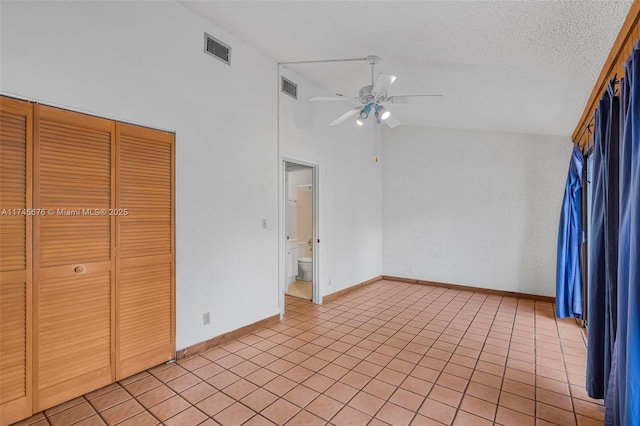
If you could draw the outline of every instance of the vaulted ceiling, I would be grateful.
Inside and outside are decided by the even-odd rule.
[[[545,134],[570,135],[575,126],[631,4],[627,1],[304,1],[180,1],[184,6],[279,62],[364,57],[375,54],[382,59],[375,71],[396,75],[398,79],[390,89],[389,94],[443,94],[442,102],[429,101],[407,105],[393,105],[393,113],[407,125]],[[370,68],[366,62],[349,62],[296,65],[287,66],[330,93],[353,97],[361,86],[370,83]]]

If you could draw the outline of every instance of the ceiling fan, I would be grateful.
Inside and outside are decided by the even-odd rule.
[[[368,56],[367,59],[371,67],[371,84],[362,87],[359,91],[358,96],[353,98],[335,97],[316,97],[309,99],[312,101],[336,101],[360,103],[360,105],[351,109],[328,125],[333,126],[337,126],[352,116],[357,115],[356,124],[362,126],[370,114],[374,114],[376,124],[386,123],[391,129],[402,124],[383,104],[400,104],[407,103],[415,98],[436,97],[442,97],[442,95],[401,95],[389,96],[387,92],[389,88],[396,79],[396,76],[385,74],[380,74],[375,78],[374,69],[375,65],[379,62],[379,58],[375,56]]]

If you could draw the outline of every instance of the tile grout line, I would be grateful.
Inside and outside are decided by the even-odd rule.
[[[117,382],[135,401],[143,407],[145,411],[158,421],[158,424],[162,425],[163,423],[150,409],[163,402],[167,400],[160,401],[152,406],[148,408],[139,402],[135,396],[123,385]],[[150,376],[155,378],[160,381],[161,385],[148,390],[140,394],[141,395],[154,389],[163,385],[167,386],[165,382],[159,379],[148,370],[144,371],[148,373],[148,376],[141,377],[133,382],[127,383],[128,384],[134,383],[143,379]],[[138,413],[117,423],[119,424],[122,423],[134,417],[140,413]],[[164,369],[159,371],[163,371],[167,368],[170,368],[171,364]],[[102,419],[106,421],[105,422],[107,425],[106,419]],[[176,363],[171,365],[177,365]]]
[[[286,399],[285,396],[286,395],[276,395],[278,398],[271,403],[260,410],[260,412],[255,412],[252,408],[247,406],[240,401],[238,400],[235,401],[246,407],[252,411],[256,413],[256,414],[247,420],[247,422],[251,421],[254,417],[259,416],[261,412],[262,412],[277,402],[278,400],[283,399],[288,402],[291,403],[291,402]],[[296,367],[291,367],[291,368],[285,371],[267,382],[257,388],[259,389],[263,389],[268,392],[272,394],[274,393],[266,389],[264,389],[264,386],[271,382],[279,377],[284,377],[283,374],[292,369]],[[323,392],[321,393],[320,393],[313,399],[303,407],[299,407],[298,405],[294,404],[299,410],[297,414],[296,412],[296,415],[299,414],[300,411],[304,411],[309,412],[305,410],[306,405],[307,406],[317,399],[320,395],[324,395],[324,392]],[[283,345],[288,341],[293,339],[297,337],[296,336],[289,337],[291,338],[281,343]],[[299,385],[308,388],[307,386],[303,385],[303,383],[297,383],[296,381],[296,386],[294,386],[294,388]],[[318,372],[314,372],[322,375],[332,380],[334,380],[326,376]],[[283,356],[287,356],[285,355],[281,356],[276,358],[279,359],[283,359]],[[223,389],[219,389],[218,391],[224,393],[224,391]],[[288,353],[290,353],[298,349],[292,349],[292,351]],[[290,327],[289,328],[297,327],[295,325]],[[339,341],[340,340],[334,339],[331,340]],[[345,406],[348,404],[346,403],[342,404]],[[275,360],[271,363],[267,365],[269,365],[276,361]],[[353,369],[349,369],[349,371],[353,371]],[[348,384],[344,383],[345,385],[349,386]],[[326,348],[328,348],[328,346],[323,347]],[[345,352],[342,352],[342,354],[345,354]],[[224,370],[228,371],[230,370],[226,369]],[[345,373],[343,376],[345,375],[349,373]],[[334,381],[336,382],[340,381],[338,380]],[[309,414],[316,415],[312,413],[311,413]],[[312,354],[309,358],[313,356]],[[211,361],[214,363],[215,363],[215,361]],[[267,368],[265,367],[267,366],[263,367],[261,368]],[[230,396],[226,394],[226,393],[224,394],[228,396]],[[290,418],[287,422],[291,420]],[[266,352],[268,351],[264,351],[262,352]],[[336,402],[340,402],[340,403],[342,402],[338,401]],[[347,332],[345,335],[348,334]],[[252,346],[253,348],[253,345],[249,345]],[[254,385],[256,384],[254,383],[253,383]],[[233,398],[234,400],[236,399],[234,398]],[[292,418],[296,416],[294,415],[294,416]],[[303,323],[305,322],[300,322]],[[297,324],[298,325],[301,323]],[[318,335],[321,336],[323,335]],[[354,346],[356,345],[351,345]],[[340,412],[339,410],[338,413]]]
[[[481,351],[478,355],[478,358],[475,359],[474,368],[473,366],[471,376],[469,379],[465,387],[465,392],[462,392],[462,396],[455,410],[454,416],[451,421],[453,423],[457,417],[461,407],[463,399],[472,377],[478,362]],[[481,310],[488,297],[488,294],[483,300],[481,305],[480,305],[473,318],[467,326],[463,335],[460,340],[461,341],[467,333],[470,326],[473,321]],[[434,386],[444,370],[444,367],[443,369],[438,376],[438,377],[434,383]],[[455,349],[456,349],[460,346],[458,341],[458,343],[452,354],[455,353]],[[433,391],[433,387],[429,393],[429,396]],[[471,299],[475,293],[475,291],[470,298]],[[448,363],[450,359],[446,362]],[[486,342],[486,338],[485,336],[485,340]],[[495,314],[494,317],[495,319]],[[446,364],[445,367],[446,369]]]
[[[425,398],[418,410],[422,407],[433,391],[433,390],[436,385],[438,380],[446,367],[446,363],[445,366],[440,372],[433,383],[433,385],[431,389]],[[488,297],[488,294],[482,301],[482,305],[479,306],[472,320],[470,321],[465,330],[465,334],[467,333],[470,326],[470,325],[477,316],[478,314],[481,310]],[[456,408],[455,407],[456,411],[452,420],[453,421],[455,421],[455,417],[457,416],[459,409],[460,406],[462,402],[462,397],[461,400],[458,404]],[[455,349],[456,349],[460,346],[458,341],[458,343],[452,353],[452,356],[455,352]],[[474,364],[474,368],[471,370],[475,370],[475,366],[477,365],[478,359],[477,357],[476,360]],[[467,302],[472,298],[474,294],[478,294],[474,292],[467,300]],[[441,337],[444,332],[446,328],[440,333],[438,338]],[[466,386],[465,387],[465,391],[468,386],[468,384],[471,380],[471,378],[469,378],[469,379]],[[448,364],[451,357],[449,357],[448,361],[447,359],[447,364]],[[460,342],[464,337],[464,335],[460,338]],[[441,310],[438,312],[442,312],[442,308]],[[437,338],[434,342],[438,340]],[[426,354],[422,357],[426,356]],[[449,325],[451,322],[450,320]],[[447,306],[446,304],[445,307]],[[451,388],[446,388],[449,389]],[[449,404],[444,404],[447,405]],[[417,411],[416,414],[417,416]]]
[[[558,337],[558,341],[563,363],[564,371],[565,376],[569,393],[569,399],[573,413],[574,420],[576,425],[578,425],[578,414],[575,409],[575,407],[573,395],[573,391],[571,387],[571,383],[569,377],[566,364],[564,350],[562,342],[562,338],[559,331],[557,319],[554,314],[554,323],[555,327],[554,327]]]
[[[549,313],[548,303],[532,302],[532,318],[528,316],[528,305],[518,298],[486,296],[479,300],[480,293],[466,290],[442,289],[426,286],[424,291],[409,284],[391,287],[384,283],[357,290],[347,296],[323,305],[313,305],[303,300],[293,302],[283,321],[274,326],[262,328],[242,337],[193,355],[202,358],[206,363],[197,367],[183,367],[181,362],[175,363],[185,372],[166,381],[159,379],[154,375],[172,366],[145,370],[146,375],[126,384],[131,384],[150,376],[159,381],[159,385],[146,390],[136,397],[119,382],[115,382],[139,405],[138,397],[161,386],[171,389],[173,395],[185,399],[183,393],[201,384],[209,385],[214,392],[197,403],[219,393],[231,399],[231,404],[218,411],[215,416],[236,404],[249,410],[254,414],[245,421],[253,421],[274,404],[281,400],[295,407],[295,413],[282,424],[290,423],[303,412],[318,418],[329,425],[346,407],[368,416],[368,423],[384,422],[378,416],[385,407],[398,407],[412,414],[396,411],[413,423],[420,416],[419,412],[438,386],[460,394],[460,400],[455,407],[443,404],[454,409],[451,424],[459,418],[463,400],[467,395],[475,371],[494,375],[498,365],[502,367],[496,402],[475,397],[493,405],[493,421],[497,426],[497,414],[503,392],[506,380],[507,371],[515,370],[511,380],[526,385],[527,376],[533,375],[533,388],[534,420],[538,419],[538,384],[543,378],[567,384],[574,422],[578,420],[574,402],[574,391],[571,386],[562,334],[566,332],[567,351],[574,353],[571,330]],[[549,332],[559,346],[564,368],[563,380],[558,379],[552,366],[540,370],[546,361],[538,366],[539,343],[554,344],[547,336]],[[401,387],[408,378],[423,380],[417,367],[430,368],[428,360],[424,365],[419,364],[430,357],[438,363],[431,368],[436,374],[428,392],[416,392]],[[370,414],[348,405],[359,393],[381,399],[381,406]],[[275,400],[257,411],[240,401],[258,390],[263,390],[275,396]],[[319,400],[321,395],[338,404],[337,412],[323,410],[322,416],[307,410],[310,405]],[[299,386],[318,393],[307,402],[294,403],[284,396]],[[291,380],[293,387],[281,395],[265,389],[268,384],[279,378]],[[400,389],[422,399],[416,409],[409,407],[407,398],[390,401]],[[339,400],[325,393],[338,383],[345,387],[352,396]],[[221,389],[208,382],[220,374],[234,374],[234,380]],[[518,354],[525,355],[532,326],[533,365],[530,370]],[[106,422],[102,412],[123,405],[123,401],[99,412],[84,394],[80,403],[87,402],[97,417]],[[256,375],[261,385],[247,378],[260,369],[274,375],[265,383]],[[210,364],[220,371],[206,379],[194,372]],[[241,395],[243,386],[230,388],[242,380],[257,388],[237,399],[230,394]],[[214,419],[189,400],[188,407],[170,416],[168,421],[193,407],[207,419]],[[356,387],[341,380],[351,372],[362,376]],[[314,377],[331,384],[319,391],[311,387],[314,382],[304,383]],[[197,378],[194,384],[189,378],[175,385],[180,392],[175,391],[168,383],[190,374]],[[446,373],[454,378],[467,380],[461,392],[463,382],[455,380],[445,384],[436,384]],[[266,353],[272,357],[267,365],[253,359]],[[461,347],[478,354],[472,357],[456,353]],[[157,422],[162,423],[149,409],[161,404],[165,399],[144,410]],[[278,361],[286,361],[285,370],[275,366],[276,370],[267,368]],[[365,390],[371,383],[384,383],[382,388]],[[579,379],[578,362],[572,368],[573,377]],[[514,367],[509,367],[510,353],[514,350]],[[222,365],[217,362],[231,355],[238,358],[231,358]],[[51,416],[42,412],[45,421],[51,425]],[[208,358],[202,354],[214,351],[215,355]],[[321,371],[330,366],[335,366],[339,369]],[[479,371],[480,360],[487,368]],[[586,418],[592,419],[596,416],[590,411]],[[142,413],[137,413],[121,422],[127,421]],[[238,356],[241,351],[249,348],[253,349]],[[292,371],[289,376],[284,375],[296,368],[307,369]],[[369,359],[374,353],[381,357]],[[398,365],[388,366],[397,359]],[[474,411],[473,415],[487,419]],[[338,342],[337,349],[329,348]],[[333,351],[317,356],[325,350]],[[113,388],[104,395],[117,391]],[[271,354],[270,349],[280,349]],[[334,362],[341,357],[343,362]],[[239,369],[235,367],[247,363]]]
[[[412,319],[402,318],[403,321],[402,322],[404,325],[405,326],[418,316],[418,314],[415,314]],[[513,323],[515,321],[515,317],[516,315],[517,317],[517,310],[516,308],[515,316],[514,315],[511,315],[511,319]],[[499,312],[499,308],[498,306],[494,315],[494,322]],[[510,340],[512,336],[514,328],[512,326],[511,331]],[[449,305],[445,305],[444,307],[440,309],[439,313],[443,311],[442,310]],[[369,335],[373,334],[374,332],[375,331],[368,330],[366,331],[369,331]],[[455,300],[455,296],[454,298],[450,299],[449,304],[453,301]],[[441,333],[440,331],[439,337],[443,335],[444,331],[444,329]],[[349,321],[350,320],[346,320],[341,323],[343,324]],[[396,329],[396,333],[403,328],[401,327],[400,329]],[[352,331],[357,329],[360,327],[356,327],[351,330]],[[388,341],[391,337],[388,337],[384,342]],[[357,344],[352,344],[351,347],[357,346]],[[485,344],[486,342],[486,338],[490,337],[487,335],[485,338]],[[433,304],[433,300],[429,305],[426,306],[429,306]],[[396,306],[399,302],[398,302],[394,305],[390,305],[392,306]],[[366,360],[366,358],[363,358],[360,362],[364,360]],[[427,307],[423,308],[421,312],[424,311],[425,308]],[[398,316],[397,314],[396,316],[392,318],[397,318]],[[447,327],[450,325],[452,321],[449,321],[449,325]],[[378,330],[382,327],[379,327],[375,330]],[[426,327],[426,326],[422,328],[423,331]],[[414,306],[416,305],[414,302],[414,304],[410,306]],[[415,336],[418,336],[415,333],[414,338],[415,340]],[[476,317],[477,315],[477,314],[480,311],[476,312]],[[432,318],[430,322],[435,318],[436,317]],[[472,295],[467,301],[467,303],[469,299],[471,299]],[[346,335],[351,333],[347,333],[344,335]],[[354,369],[352,368],[350,371],[351,371]],[[318,372],[318,374],[323,374]],[[375,378],[375,376],[371,376],[374,378]],[[441,295],[439,297],[443,295],[441,293]],[[468,328],[467,326],[467,330],[468,332]],[[365,339],[361,339],[361,341],[363,340]],[[325,348],[328,346],[324,346]],[[353,317],[354,316],[350,317],[353,318]],[[477,365],[477,360],[476,363]],[[370,381],[372,380],[371,378]]]
[[[359,392],[364,392],[368,394],[371,395],[368,392],[364,391],[364,387],[365,387],[376,377],[374,376],[373,375],[361,389],[357,389],[359,394]],[[433,304],[435,302],[443,295],[447,293],[448,292],[444,291],[440,293],[437,298],[432,301],[426,306],[429,306]],[[375,419],[375,415],[381,410],[384,405],[384,403],[389,402],[389,399],[386,399],[381,407],[375,412],[373,416],[371,416],[371,420],[373,420],[374,417]],[[409,298],[411,296],[407,296],[401,300],[397,302],[393,305],[391,305],[391,307],[395,306],[403,300],[405,300]],[[378,347],[381,346],[386,342],[391,339],[393,335],[390,335],[383,343],[382,341]],[[360,364],[360,362],[364,361],[366,359],[363,359],[359,362],[350,369],[349,368],[349,372],[354,371],[353,368]],[[346,406],[348,405],[348,401],[349,402],[355,398],[356,395],[357,397],[357,393],[345,403],[342,405]],[[438,312],[439,313],[445,308],[448,304],[442,307]],[[397,348],[401,350],[402,352],[402,349],[407,346],[408,343],[401,348]],[[404,322],[405,325],[409,323],[410,321],[411,320],[406,320],[408,321]],[[376,330],[376,331],[383,327],[384,326],[379,326]],[[434,291],[432,290],[426,294],[424,295],[430,294]],[[332,415],[332,419],[337,415],[340,411],[333,416]],[[375,395],[372,395],[373,396],[377,398],[380,398]],[[366,413],[365,413],[362,413],[368,416],[370,415]],[[397,315],[396,315],[392,318],[397,318]],[[394,334],[394,335],[398,332],[399,328]],[[391,320],[387,320],[387,325],[388,323]],[[414,318],[419,314],[417,314],[412,318]],[[415,417],[416,413],[413,414],[415,415],[411,418]],[[432,318],[429,322],[430,322],[434,319]],[[363,374],[361,373],[360,373],[356,371],[356,373]],[[410,373],[406,375],[408,376],[411,374]],[[421,312],[425,309],[427,308],[425,307]],[[405,310],[403,310],[399,312],[403,312]],[[424,330],[424,326],[423,328],[420,330]],[[346,352],[343,352],[343,354],[346,354]],[[362,411],[355,409],[358,411],[362,412]],[[396,357],[394,356],[393,358],[395,359]],[[372,334],[373,334],[373,332],[369,333]],[[357,345],[353,345],[351,346],[355,346]],[[384,365],[388,365],[388,363]],[[345,373],[345,375],[347,374],[349,373]],[[425,395],[425,399],[427,398]],[[375,349],[374,351],[371,352],[375,352]],[[393,370],[396,371],[398,370]]]
[[[508,356],[505,356],[505,363],[501,381],[500,389],[498,389],[499,393],[498,400],[495,405],[493,419],[489,421],[495,423],[496,417],[500,399],[500,394],[502,391],[502,387],[504,382],[504,378],[506,371],[506,367]],[[500,312],[500,307],[503,303],[505,298],[501,297],[490,327],[488,328],[489,332],[486,337],[480,350],[480,356],[486,344],[486,339],[488,338],[499,312]],[[467,390],[469,383],[465,388],[465,392],[463,392],[463,400]],[[476,371],[476,367],[479,361],[479,356],[474,367],[474,371]],[[457,417],[461,408],[459,407],[456,412],[455,417]],[[511,341],[511,333],[509,340],[509,346]],[[470,378],[469,382],[472,380]],[[460,405],[462,405],[462,400]]]
[[[437,382],[437,378],[436,378],[430,391],[425,395],[424,399],[421,404],[418,408],[418,410],[414,412],[411,418],[412,422],[418,414],[419,409],[424,405],[424,403],[428,398]],[[460,293],[461,292],[456,292],[451,300],[438,311],[440,314],[445,308],[451,304]],[[439,298],[448,293],[447,291],[443,291],[438,297],[438,298],[433,301],[436,302]],[[421,330],[422,331],[433,321],[433,317]],[[411,372],[415,370],[419,363],[416,363],[412,369]],[[440,331],[439,338],[444,333],[445,327],[441,333]],[[426,353],[421,356],[421,361],[426,355]],[[442,373],[442,369],[438,377],[439,378]],[[435,338],[434,343],[439,340]],[[472,295],[466,300],[468,301],[472,296]],[[420,314],[416,314],[414,318],[418,316]],[[448,324],[452,323],[450,320]],[[428,305],[429,307],[433,302]],[[406,376],[408,376],[412,373],[410,373]],[[432,343],[430,349],[433,345]],[[438,316],[436,315],[434,318]],[[424,310],[420,311],[423,312]],[[414,335],[417,336],[418,334]]]
[[[412,319],[402,318],[402,323],[405,326],[418,316],[418,314],[417,314],[412,317]],[[495,312],[493,316],[493,320],[494,322],[498,315],[500,308],[500,307],[503,303],[503,299],[502,298],[499,306],[497,307]],[[451,302],[455,300],[455,295],[454,297],[450,299],[448,304],[442,307],[437,313],[441,313]],[[511,315],[511,319],[512,323],[515,323],[515,319],[517,315],[517,307],[516,305],[516,310],[514,314],[515,315]],[[440,298],[444,293],[442,293],[438,296],[439,297],[426,306],[429,306],[431,305]],[[514,329],[512,325],[509,343],[511,341],[511,337],[512,337]],[[439,338],[445,332],[443,331],[447,329],[445,328],[441,333],[440,331]],[[392,307],[398,305],[399,302],[394,303],[396,304],[389,306]],[[369,383],[374,377],[375,379],[375,376],[371,376],[369,380]],[[358,327],[353,327],[351,331],[358,329]],[[385,342],[389,340],[393,335],[390,335]],[[342,325],[343,324],[349,321],[350,320],[342,321]],[[394,335],[399,331],[402,327],[398,329],[396,329],[396,333],[394,333]],[[357,346],[357,344],[351,344],[352,348],[353,347]],[[360,360],[360,361],[356,366],[361,362],[366,359],[364,358]],[[369,335],[373,334],[374,332],[375,331],[370,331]],[[485,344],[486,342],[486,338],[490,337],[489,336],[488,334],[485,338]],[[474,317],[477,316],[478,312],[480,312],[480,308]],[[379,326],[376,330],[378,330],[383,327]],[[426,307],[421,310],[422,313],[426,308]],[[391,318],[396,318],[399,316],[397,315],[393,317]],[[435,316],[429,321],[430,323],[435,317]],[[414,340],[415,338],[418,334],[415,334],[414,336]],[[353,366],[352,368],[348,371],[353,371]],[[322,373],[316,372],[316,373],[320,374],[324,376]],[[473,296],[472,296],[466,301],[470,300]],[[350,334],[350,332],[343,335],[344,338],[344,335]],[[385,343],[380,343],[379,347],[380,346]],[[342,354],[346,354],[346,350],[345,352],[342,352]],[[426,326],[422,328],[423,331],[426,327]],[[365,339],[366,338],[361,338],[361,341]],[[452,321],[449,321],[449,325],[450,325]],[[289,340],[293,338],[296,338],[292,336]],[[322,347],[326,348],[329,346],[324,346]],[[313,341],[308,341],[309,344]],[[467,325],[467,332],[469,327]],[[332,340],[339,341],[339,340],[332,339]],[[310,357],[314,356],[315,354],[314,355],[310,355]],[[493,325],[493,321],[491,325],[492,327]],[[476,360],[476,366],[477,364],[477,358]],[[491,329],[491,326],[490,328],[489,326],[489,330]],[[503,376],[503,381],[504,379],[504,374]],[[534,327],[534,331],[535,333],[535,329]],[[326,334],[328,331],[324,333]],[[301,384],[303,383],[299,383],[297,384]],[[387,400],[385,402],[389,400],[387,398]],[[412,304],[415,305],[415,304],[416,303]],[[353,318],[353,317],[354,316],[350,317]],[[406,346],[406,345],[407,344],[403,345]],[[486,297],[485,300],[486,302]],[[535,319],[535,314],[534,317]],[[389,319],[388,322],[390,321]],[[376,350],[372,351],[373,352]],[[504,357],[507,358],[509,357]],[[449,362],[448,360],[447,363]],[[490,331],[489,332],[490,335]]]

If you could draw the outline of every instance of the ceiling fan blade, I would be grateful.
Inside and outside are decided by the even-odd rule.
[[[335,101],[348,102],[353,100],[355,100],[351,98],[339,97],[314,97],[309,100],[311,101]]]
[[[355,115],[359,112],[361,108],[357,107],[348,111],[344,114],[329,124],[331,126],[336,126],[340,124],[350,117],[354,116]]]
[[[396,127],[402,124],[392,113],[388,118],[384,120],[384,123],[388,125],[391,129],[392,128]]]
[[[387,101],[394,104],[404,104],[411,103],[414,101],[422,99],[429,98],[441,99],[444,95],[398,95],[389,97]]]
[[[384,74],[379,74],[371,90],[372,95],[378,94],[386,96],[387,91],[390,85],[395,81],[397,77],[392,75]]]

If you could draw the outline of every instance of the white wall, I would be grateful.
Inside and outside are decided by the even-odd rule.
[[[280,153],[277,144],[278,126],[277,63],[173,2],[0,2],[0,92],[176,132],[177,345],[180,349],[278,313],[278,159],[291,158],[319,164],[321,294],[328,294],[383,274],[541,294],[553,294],[557,221],[571,146],[566,138],[402,128],[384,134],[384,179],[381,164],[374,162],[374,127],[371,119],[362,129],[350,120],[335,128],[326,125],[346,109],[345,105],[310,103],[309,97],[326,94],[287,69],[282,74],[299,84],[298,101],[280,94]],[[202,52],[204,31],[232,46],[231,68]],[[212,325],[202,326],[202,313],[210,310]],[[261,229],[261,218],[268,218],[269,229]]]
[[[289,176],[288,195],[291,199],[295,199],[298,189],[298,185],[311,185],[313,182],[313,176],[311,167],[304,169],[300,169],[287,172]],[[286,117],[283,117],[283,120],[286,120]]]
[[[384,132],[383,157],[383,273],[387,275],[549,296],[555,296],[555,271],[558,222],[572,145],[569,137],[562,137],[436,129],[398,127]]]
[[[1,2],[0,7],[0,92],[98,115],[176,132],[177,349],[181,349],[278,313],[278,211],[278,185],[279,181],[277,63],[173,2],[51,2]],[[283,155],[320,164],[320,218],[321,294],[331,293],[381,274],[381,166],[372,161],[372,128],[330,127],[326,124],[342,113],[343,107],[335,105],[318,106],[307,101],[317,90],[293,74],[289,75],[299,84],[299,102],[281,94],[280,127]],[[204,31],[232,46],[231,67],[202,52]],[[211,312],[211,326],[202,326],[202,312]],[[261,218],[268,219],[268,230],[261,229]]]
[[[328,127],[329,123],[350,108],[345,104],[309,102],[310,97],[328,95],[288,69],[282,69],[282,75],[298,84],[298,100],[280,93],[280,149],[282,157],[304,161],[319,165],[319,181],[316,188],[319,192],[320,238],[319,252],[320,264],[320,295],[332,293],[381,275],[381,241],[382,237],[381,198],[381,164],[373,161],[374,143],[374,131],[372,120],[362,127],[355,125],[355,118],[335,127]]]
[[[311,185],[313,182],[313,176],[311,167],[306,169],[289,171],[286,172],[286,186],[287,206],[288,210],[286,216],[286,222],[287,236],[291,239],[298,239],[297,230],[297,207],[298,209],[297,197],[298,185]],[[309,213],[311,216],[312,212]]]
[[[177,349],[183,348],[278,313],[278,204],[276,63],[173,2],[1,2],[1,91],[93,113],[176,131]],[[203,35],[205,31],[232,46],[231,67],[203,53]],[[211,326],[202,326],[202,314],[211,311]],[[261,218],[268,218],[268,230],[261,229]]]

